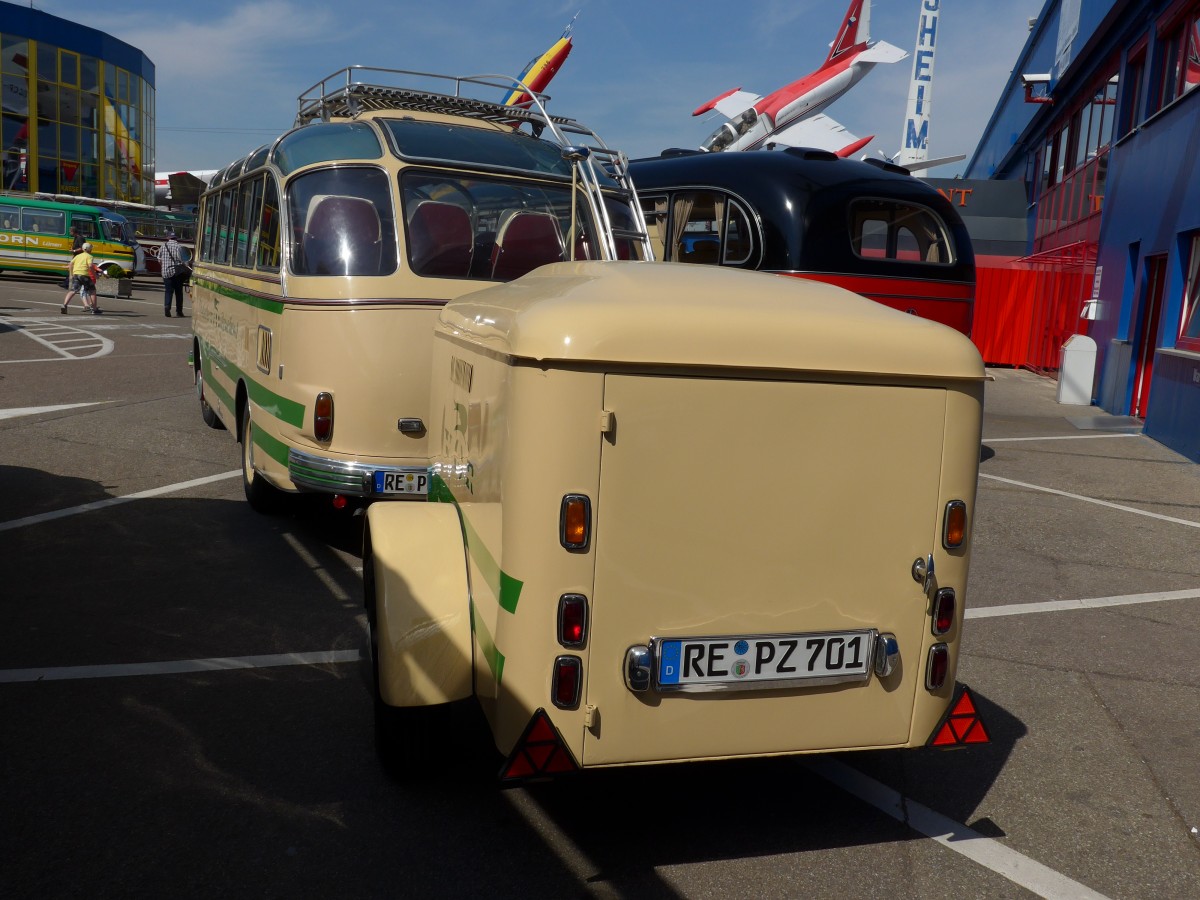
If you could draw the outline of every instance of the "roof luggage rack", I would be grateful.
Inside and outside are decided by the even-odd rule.
[[[449,76],[434,73],[351,65],[335,72],[299,95],[295,127],[354,116],[366,111],[403,110],[431,112],[517,126],[528,124],[534,136],[552,140],[577,163],[595,216],[604,223],[610,258],[618,258],[614,238],[637,240],[643,245],[644,259],[654,258],[647,229],[628,170],[628,159],[624,153],[608,148],[593,130],[570,118],[549,115],[544,105],[550,96],[530,90],[521,80],[499,75]],[[597,163],[617,183],[620,193],[628,199],[638,228],[615,235],[595,167]],[[532,98],[523,106],[511,106],[470,95],[474,93],[517,90]],[[446,90],[428,90],[430,84]]]

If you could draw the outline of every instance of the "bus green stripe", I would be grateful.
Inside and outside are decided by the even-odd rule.
[[[271,391],[260,383],[250,379],[246,379],[248,393],[252,401],[264,411],[286,423],[298,428],[303,426],[305,419],[305,405],[281,396]]]
[[[284,422],[297,428],[302,428],[306,418],[306,408],[304,404],[279,395],[252,378],[246,376],[242,370],[230,361],[214,352],[210,344],[205,343],[202,349],[202,358],[208,366],[216,366],[230,382],[245,381],[250,398],[261,410]],[[206,381],[212,385],[228,408],[233,408],[232,398],[218,386],[211,377],[211,368],[206,373]]]
[[[269,313],[281,315],[285,306],[282,301],[272,299],[250,294],[225,285],[220,285],[206,278],[194,276],[193,280],[195,284],[203,287],[224,298],[230,299]]]
[[[211,390],[221,404],[228,409],[233,409],[233,398],[227,390],[213,377],[213,356],[208,352],[204,352],[201,357],[202,378],[205,384],[205,390]]]
[[[287,467],[289,461],[288,446],[261,428],[253,428],[251,431],[254,444],[261,448],[273,459],[282,466]]]
[[[496,646],[493,638],[479,612],[477,605],[472,600],[470,604],[472,620],[472,627],[484,657],[498,685],[501,684],[505,658]]]
[[[473,527],[445,481],[435,474],[432,478],[431,488],[428,497],[429,501],[454,503],[458,508],[466,536],[468,551],[502,609],[512,614],[516,612],[524,582],[503,571],[482,539]]]

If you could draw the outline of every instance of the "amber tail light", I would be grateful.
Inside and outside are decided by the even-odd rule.
[[[567,494],[562,500],[560,515],[560,542],[566,550],[587,550],[590,538],[590,500],[586,495],[576,494]]]

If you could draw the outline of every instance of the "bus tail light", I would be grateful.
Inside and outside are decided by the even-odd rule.
[[[501,769],[500,778],[506,781],[541,777],[577,771],[579,767],[544,709],[537,709]]]
[[[956,608],[956,595],[953,588],[942,588],[937,591],[934,600],[932,622],[932,631],[934,635],[939,636],[947,634],[954,625]]]
[[[558,624],[558,641],[563,647],[572,648],[580,648],[585,645],[587,636],[587,598],[578,594],[565,594],[560,597],[557,620]]]
[[[327,442],[332,438],[334,419],[334,407],[332,394],[326,392],[321,392],[317,395],[314,407],[314,436],[318,442]]]
[[[949,657],[948,646],[943,643],[936,643],[930,649],[927,663],[926,682],[926,688],[931,691],[940,690],[944,685],[947,677],[949,665]]]
[[[566,550],[585,550],[588,546],[590,535],[590,500],[586,495],[576,494],[568,494],[563,497],[560,514],[560,542]]]
[[[561,709],[576,709],[580,701],[582,677],[582,670],[581,659],[575,656],[564,655],[556,658],[554,662],[552,681],[551,698],[555,706]]]
[[[962,546],[965,541],[967,524],[967,510],[965,502],[960,500],[953,500],[948,502],[945,510],[943,528],[943,546],[947,549],[956,549]]]

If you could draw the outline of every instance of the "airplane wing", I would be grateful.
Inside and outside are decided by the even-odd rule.
[[[827,150],[840,156],[847,157],[866,146],[875,135],[860,139],[839,123],[823,113],[800,120],[769,135],[763,143],[768,146],[772,144],[785,147],[809,147]]]
[[[909,56],[907,52],[895,46],[884,41],[877,41],[859,54],[855,62],[886,63],[895,63]]]
[[[734,119],[761,99],[762,96],[736,88],[714,98],[707,103],[697,108],[691,115],[698,116],[715,109],[727,118]]]
[[[958,154],[958,155],[929,159],[918,160],[905,163],[896,163],[911,172],[918,172],[927,170],[938,166],[955,162],[965,159],[965,154]]]

